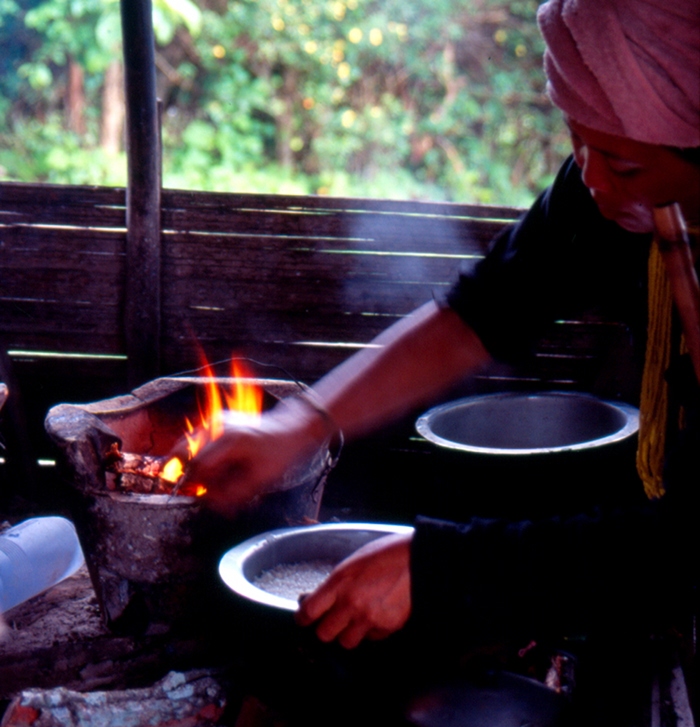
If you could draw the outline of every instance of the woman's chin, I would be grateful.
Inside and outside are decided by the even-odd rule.
[[[615,218],[615,220],[620,227],[631,233],[644,234],[652,233],[654,230],[654,226],[651,217],[648,219],[641,219],[637,216],[623,214]]]
[[[654,228],[653,218],[650,211],[642,207],[631,210],[621,209],[606,209],[604,206],[598,205],[602,215],[608,219],[615,222],[626,231],[639,234],[645,234],[653,232]]]

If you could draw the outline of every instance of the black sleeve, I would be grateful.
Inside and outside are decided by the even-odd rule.
[[[580,171],[571,157],[562,167],[553,185],[543,193],[518,223],[505,229],[494,241],[488,255],[475,266],[463,269],[445,300],[476,333],[493,357],[507,361],[517,361],[529,354],[535,342],[551,322],[586,310],[603,307],[626,318],[638,301],[650,236],[627,233],[616,224],[603,218],[580,177]]]
[[[689,553],[691,528],[669,510],[673,509],[664,499],[613,512],[596,512],[573,517],[521,522],[475,519],[462,525],[418,517],[412,548],[412,623],[435,640],[450,640],[467,646],[499,642],[505,639],[524,640],[583,635],[602,628],[622,631],[666,623],[689,597],[692,577],[682,553]]]
[[[699,577],[692,554],[700,551],[698,453],[700,449],[700,385],[695,378],[688,357],[684,356],[672,372],[671,388],[683,405],[686,425],[668,448],[664,482],[666,493],[660,500],[647,501],[640,481],[638,497],[631,497],[622,507],[593,509],[573,516],[527,521],[474,518],[462,524],[418,517],[411,552],[413,621],[424,633],[466,644],[500,641],[505,638],[530,639],[579,635],[602,629],[609,630],[664,628],[681,614],[691,614]]]
[[[573,516],[527,521],[475,518],[460,524],[418,517],[411,551],[412,624],[435,641],[474,644],[581,634],[599,628],[632,628],[636,625],[662,622],[685,608],[697,580],[696,568],[687,565],[687,555],[698,551],[697,453],[700,449],[699,406],[700,394],[695,383],[686,416],[690,424],[666,477],[667,494],[659,501],[646,501],[640,482],[638,498],[623,508],[593,510]],[[522,356],[551,320],[602,304],[604,310],[632,314],[645,306],[645,272],[650,236],[627,233],[601,217],[572,160],[567,161],[554,183],[517,224],[502,233],[485,259],[472,270],[464,270],[446,302],[471,326],[494,356],[511,361]]]

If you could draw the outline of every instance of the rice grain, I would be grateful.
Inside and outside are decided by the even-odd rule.
[[[316,560],[290,564],[279,564],[264,571],[252,580],[253,585],[271,594],[292,600],[297,601],[300,595],[314,591],[328,576],[334,568],[333,562],[322,560]]]

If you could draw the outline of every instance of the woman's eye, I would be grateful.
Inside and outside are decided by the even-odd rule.
[[[608,160],[609,169],[619,176],[632,176],[641,170],[641,166],[635,162],[622,159],[610,158]]]

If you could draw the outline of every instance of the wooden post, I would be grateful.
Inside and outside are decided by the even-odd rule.
[[[156,97],[154,41],[151,0],[121,0],[121,9],[125,80],[128,175],[127,198],[127,242],[125,296],[125,333],[129,384],[132,388],[160,374],[161,244],[160,218],[161,196],[161,165],[159,120]]]

